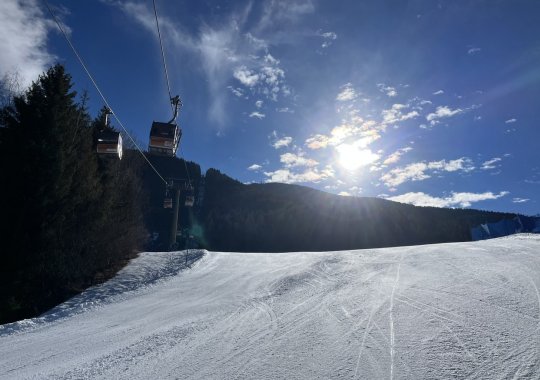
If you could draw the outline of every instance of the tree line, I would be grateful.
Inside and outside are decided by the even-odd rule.
[[[110,277],[124,262],[135,254],[145,236],[142,211],[144,198],[140,184],[141,163],[131,150],[126,151],[122,160],[96,156],[94,138],[97,130],[103,128],[105,117],[104,109],[93,119],[88,112],[86,95],[78,96],[73,89],[72,79],[62,65],[56,65],[43,74],[23,93],[9,98],[0,111],[0,228],[1,234],[0,323],[35,316],[87,287]]]

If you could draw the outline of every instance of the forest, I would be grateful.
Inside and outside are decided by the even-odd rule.
[[[127,150],[122,160],[97,157],[93,143],[96,130],[102,127],[105,119],[104,110],[94,119],[88,114],[86,95],[78,96],[69,75],[61,65],[56,65],[41,76],[24,93],[12,97],[3,107],[0,114],[0,174],[1,178],[0,221],[2,261],[0,279],[0,323],[35,316],[93,284],[109,278],[131,258],[135,256],[144,242],[146,234],[143,221],[142,208],[144,201],[140,180],[142,167],[132,151]]]

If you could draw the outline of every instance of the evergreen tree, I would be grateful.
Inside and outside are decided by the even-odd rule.
[[[77,103],[70,76],[61,65],[56,65],[35,81],[24,95],[15,97],[12,103],[2,109],[0,119],[4,132],[0,137],[2,188],[0,224],[3,242],[2,259],[4,263],[0,286],[0,322],[36,315],[95,282],[97,273],[108,277],[117,270],[120,262],[131,255],[143,236],[137,168],[129,154],[126,160],[97,157],[93,143],[93,132],[97,124],[103,123],[104,115],[103,110],[96,120],[92,121],[85,106],[85,96],[81,103]]]

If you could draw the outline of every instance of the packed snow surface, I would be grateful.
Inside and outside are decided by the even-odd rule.
[[[322,253],[237,253],[203,252],[202,258],[185,268],[186,253],[144,253],[108,283],[89,290],[38,318],[0,327],[0,377],[4,379],[32,378],[77,379],[329,379],[346,378],[375,379],[485,379],[540,378],[540,235],[519,235],[489,241]]]

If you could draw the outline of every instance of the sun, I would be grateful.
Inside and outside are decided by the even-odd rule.
[[[338,161],[341,166],[350,171],[356,170],[363,166],[369,165],[378,159],[380,156],[374,153],[369,149],[365,148],[362,149],[354,144],[342,144],[336,147],[339,156]]]

